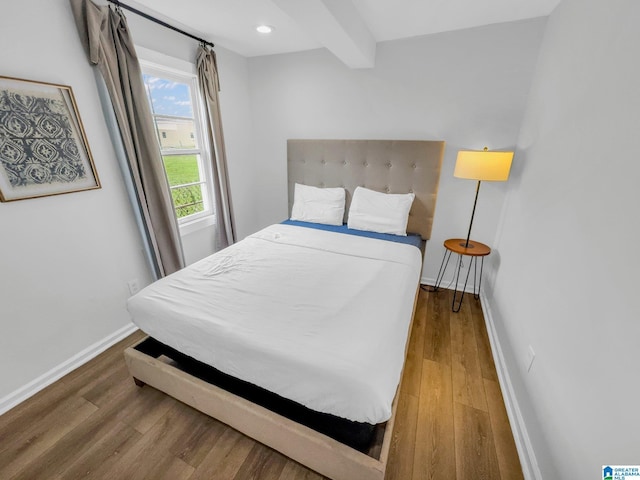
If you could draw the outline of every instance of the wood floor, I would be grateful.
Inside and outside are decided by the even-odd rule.
[[[222,480],[226,479],[295,480],[318,480],[322,477],[251,439],[149,387],[137,388],[127,373],[122,354],[123,348],[142,337],[136,333],[4,415],[0,417],[0,479],[41,480],[99,479],[120,480]],[[400,396],[398,414],[386,480],[433,480],[468,479],[507,480],[523,478],[502,398],[479,303],[467,295],[460,313],[450,312],[451,291],[435,293],[421,291]]]

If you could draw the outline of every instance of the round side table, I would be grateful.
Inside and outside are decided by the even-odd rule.
[[[474,274],[474,283],[473,292],[474,298],[478,299],[481,285],[484,257],[491,253],[491,248],[483,243],[471,240],[467,243],[465,239],[453,238],[444,241],[445,251],[433,291],[439,291],[452,253],[459,254],[459,259],[454,274],[455,279],[454,288],[454,294],[452,302],[452,311],[457,312],[460,310],[471,270],[473,264]],[[463,256],[470,257],[469,265],[459,300],[457,300],[458,289],[458,283],[463,263]],[[477,288],[477,293],[476,291],[477,263],[479,257],[481,261],[480,273],[478,277]]]

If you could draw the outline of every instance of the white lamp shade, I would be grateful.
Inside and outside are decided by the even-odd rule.
[[[459,151],[454,172],[455,177],[460,178],[487,181],[505,181],[508,179],[514,153],[510,152],[489,151],[485,150],[483,151]]]

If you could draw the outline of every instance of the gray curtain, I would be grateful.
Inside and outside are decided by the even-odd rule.
[[[152,253],[157,277],[163,277],[184,267],[183,255],[176,216],[150,110],[134,45],[124,16],[120,10],[94,4],[89,0],[70,0],[80,37],[91,62],[99,68],[109,93],[135,188],[139,205]]]
[[[216,215],[216,250],[224,248],[236,242],[236,235],[233,217],[233,212],[230,191],[226,156],[218,93],[220,89],[215,52],[207,47],[201,45],[198,51],[197,60],[197,68],[199,84],[206,106],[206,128],[211,148],[211,159],[213,175]]]

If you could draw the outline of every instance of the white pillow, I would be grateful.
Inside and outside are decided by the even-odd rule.
[[[415,197],[414,193],[402,194],[387,194],[378,192],[361,187],[356,187],[350,207],[348,218],[348,228],[368,231],[406,236],[406,230],[409,212]]]
[[[342,225],[344,216],[345,204],[345,192],[344,188],[320,188],[296,183],[294,193],[294,202],[291,214],[291,220],[295,220],[332,225]]]

